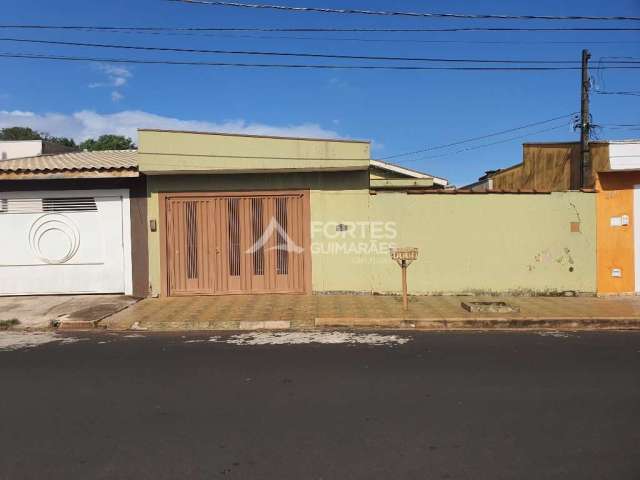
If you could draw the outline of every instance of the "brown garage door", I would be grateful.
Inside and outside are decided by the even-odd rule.
[[[169,194],[165,196],[166,293],[170,295],[202,295],[244,293],[302,293],[308,290],[308,243],[309,232],[308,195],[304,192],[271,193],[267,194],[256,193],[246,194]]]

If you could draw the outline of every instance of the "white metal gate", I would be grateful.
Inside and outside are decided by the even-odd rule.
[[[0,295],[72,294],[77,293],[131,293],[131,264],[129,194],[127,190],[88,190],[75,191],[0,192]]]

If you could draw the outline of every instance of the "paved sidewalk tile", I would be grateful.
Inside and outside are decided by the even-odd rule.
[[[276,325],[283,329],[285,324],[294,329],[314,328],[316,318],[343,319],[373,319],[437,321],[461,319],[575,319],[640,318],[640,297],[494,297],[438,296],[411,297],[408,312],[402,311],[402,297],[394,296],[360,295],[230,295],[226,296],[175,297],[143,300],[103,321],[104,325],[112,329],[128,329],[135,323],[137,327],[153,330],[238,329],[249,322],[257,324]],[[471,313],[461,307],[462,301],[504,301],[519,307],[520,313]]]

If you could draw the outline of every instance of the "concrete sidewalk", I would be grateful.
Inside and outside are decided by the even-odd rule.
[[[176,297],[144,300],[102,321],[101,325],[113,330],[141,329],[156,331],[286,329],[309,329],[327,327],[414,328],[444,330],[453,329],[505,329],[526,328],[549,329],[612,328],[640,328],[640,297],[500,297],[432,296],[411,297],[408,313],[403,312],[401,298],[394,296],[356,295],[231,295],[200,297]],[[462,301],[504,301],[519,308],[519,313],[471,313],[461,307]]]
[[[57,325],[61,328],[93,328],[94,324],[102,319],[130,306],[137,301],[134,297],[119,295],[47,295],[45,296],[20,296],[0,297],[0,329],[32,329],[36,330],[49,328],[53,325]]]

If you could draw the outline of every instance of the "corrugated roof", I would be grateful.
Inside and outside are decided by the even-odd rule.
[[[43,173],[69,171],[98,171],[121,170],[136,170],[137,166],[136,150],[111,150],[107,151],[86,151],[28,157],[0,161],[0,173]]]

